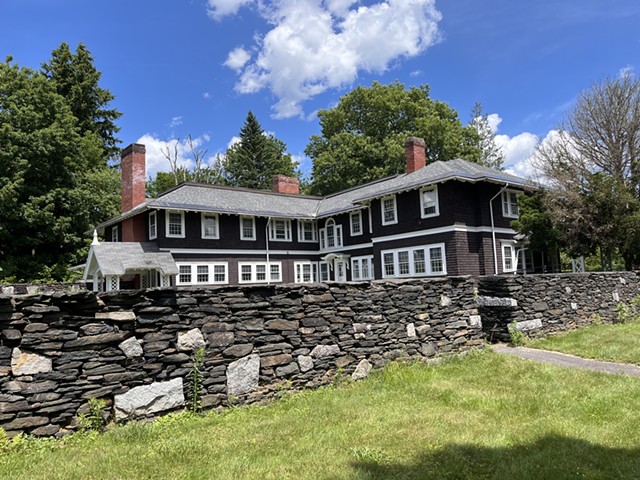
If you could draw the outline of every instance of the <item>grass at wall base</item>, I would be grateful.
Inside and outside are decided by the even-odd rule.
[[[544,365],[487,351],[447,360],[436,366],[414,363],[394,363],[365,380],[294,394],[270,405],[233,408],[221,414],[167,416],[152,424],[135,423],[111,429],[101,436],[80,438],[61,448],[7,452],[0,456],[0,478],[40,479],[45,471],[48,479],[154,479],[158,478],[285,479],[413,479],[436,478],[476,479],[553,478],[627,479],[640,477],[640,379]]]

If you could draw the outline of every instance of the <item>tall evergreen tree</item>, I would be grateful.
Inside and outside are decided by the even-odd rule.
[[[476,103],[472,110],[472,117],[470,125],[476,129],[478,133],[477,147],[481,150],[481,158],[478,162],[490,168],[503,169],[503,165],[505,157],[503,150],[496,144],[495,137],[495,133],[491,127],[488,119],[488,115],[484,112],[481,103]]]
[[[42,64],[42,71],[50,82],[54,85],[56,92],[66,99],[73,115],[77,120],[77,125],[81,133],[91,132],[97,135],[102,141],[105,160],[117,158],[119,151],[117,145],[119,141],[115,136],[119,130],[115,122],[122,114],[114,108],[109,107],[110,102],[115,98],[110,91],[99,86],[99,82],[102,74],[95,68],[91,54],[87,48],[81,43],[77,46],[76,53],[72,53],[68,44],[64,42],[54,50],[50,62]]]
[[[244,124],[240,132],[240,140],[226,151],[224,163],[225,180],[229,185],[234,186],[258,189],[271,189],[274,176],[278,174],[290,176],[296,176],[296,165],[292,160],[291,155],[286,152],[286,144],[270,134],[266,134],[253,113],[249,111]]]
[[[117,173],[103,162],[104,144],[97,134],[89,130],[80,130],[66,98],[57,93],[55,86],[43,73],[20,67],[9,59],[0,66],[0,275],[18,280],[29,280],[42,277],[63,279],[67,273],[66,266],[83,258],[80,250],[89,242],[83,233],[94,225],[118,212],[119,179]]]

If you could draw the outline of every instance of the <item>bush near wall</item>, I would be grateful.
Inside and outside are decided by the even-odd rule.
[[[21,432],[42,435],[62,434],[76,427],[78,415],[86,413],[89,398],[105,399],[117,420],[151,416],[183,407],[185,383],[192,366],[193,352],[204,346],[202,405],[206,408],[259,401],[277,394],[284,388],[311,388],[332,381],[337,373],[362,379],[372,367],[379,367],[396,358],[430,359],[483,346],[483,335],[474,296],[475,282],[466,277],[370,283],[162,289],[94,294],[90,292],[59,292],[51,294],[0,296],[0,425],[12,435]]]

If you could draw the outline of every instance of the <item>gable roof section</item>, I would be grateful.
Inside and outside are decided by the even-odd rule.
[[[171,254],[167,252],[160,252],[159,248],[153,243],[119,242],[106,242],[100,244],[92,245],[89,255],[84,274],[85,279],[99,270],[103,276],[110,275],[122,275],[134,271],[155,269],[166,275],[175,275],[179,273],[177,266]]]
[[[535,183],[514,175],[460,159],[456,159],[445,162],[437,161],[409,174],[401,174],[375,181],[324,197],[283,194],[266,191],[192,183],[182,184],[164,193],[156,199],[150,199],[130,211],[97,226],[99,230],[145,211],[155,209],[170,209],[228,214],[299,219],[313,219],[337,214],[360,208],[365,202],[387,195],[420,188],[429,185],[454,180],[473,183],[484,181],[531,190],[537,188]]]

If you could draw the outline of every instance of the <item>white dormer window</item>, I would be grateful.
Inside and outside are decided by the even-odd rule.
[[[437,186],[426,187],[420,190],[421,209],[421,214],[422,218],[426,218],[433,217],[439,215],[439,208],[438,193]]]
[[[362,221],[362,211],[357,211],[350,213],[350,230],[351,236],[357,236],[363,234]]]
[[[506,190],[502,192],[502,200],[503,216],[510,218],[518,218],[519,214],[519,209],[517,195],[522,192],[510,190]]]
[[[203,239],[219,239],[219,219],[217,214],[209,213],[201,213],[201,235]]]
[[[178,211],[166,210],[166,237],[171,238],[185,238],[185,222],[184,211]]]
[[[275,241],[291,241],[291,220],[287,219],[272,219],[269,224],[269,239]]]
[[[117,225],[114,225],[111,230],[111,241],[114,242],[118,242],[119,240],[119,229]]]
[[[152,240],[157,238],[157,212],[153,211],[149,213],[148,222],[148,229],[149,239]]]
[[[241,240],[256,240],[255,219],[254,217],[242,216],[240,218],[240,236]]]
[[[385,197],[381,199],[382,225],[388,225],[397,223],[397,210],[396,199],[395,195],[393,196]]]

